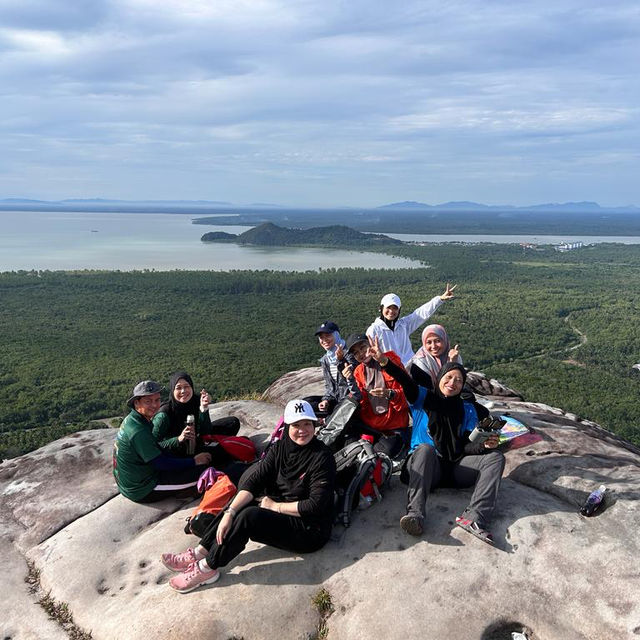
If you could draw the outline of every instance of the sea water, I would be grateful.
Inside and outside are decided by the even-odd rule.
[[[37,211],[0,211],[0,271],[31,270],[176,270],[270,270],[301,271],[345,267],[380,268],[408,268],[424,266],[418,261],[374,253],[321,248],[240,246],[235,244],[201,242],[200,237],[211,230],[239,234],[251,227],[245,226],[192,225],[192,220],[203,215],[200,211],[188,214],[150,213]],[[473,234],[387,234],[402,241],[425,242],[474,242],[556,244],[563,241],[588,243],[617,242],[628,244],[640,244],[640,237],[511,235]]]
[[[380,268],[406,268],[423,266],[417,261],[374,253],[355,251],[289,247],[285,248],[241,246],[234,244],[200,242],[201,235],[210,231],[224,231],[228,233],[241,233],[251,227],[192,225],[192,219],[203,215],[147,213],[35,211],[0,211],[0,271],[33,270],[177,270],[270,270],[301,271],[345,267]]]

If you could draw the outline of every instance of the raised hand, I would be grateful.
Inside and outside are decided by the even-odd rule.
[[[200,408],[201,412],[205,412],[208,408],[211,401],[211,398],[208,392],[203,388],[200,393]]]
[[[459,357],[459,345],[457,344],[452,348],[450,349],[448,354],[449,360],[453,362],[454,361]]]
[[[453,292],[457,286],[458,285],[455,285],[451,286],[449,282],[448,284],[447,282],[445,291],[440,297],[440,299],[444,301],[447,300],[454,298],[454,296]]]
[[[369,335],[369,351],[372,357],[378,362],[382,359],[384,359],[384,354],[380,348],[378,336],[376,336],[372,339]]]

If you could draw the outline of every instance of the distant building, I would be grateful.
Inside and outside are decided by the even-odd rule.
[[[556,251],[564,252],[572,250],[581,248],[584,246],[583,242],[575,242],[573,243],[563,243],[555,246]]]

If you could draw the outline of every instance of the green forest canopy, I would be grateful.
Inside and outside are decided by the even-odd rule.
[[[549,248],[534,252],[515,245],[440,245],[389,247],[388,252],[424,261],[430,267],[399,270],[335,269],[302,273],[270,272],[21,272],[0,274],[2,349],[0,353],[0,456],[18,455],[70,431],[88,427],[89,420],[123,414],[125,400],[138,379],[155,378],[166,384],[172,371],[183,368],[191,372],[197,386],[207,388],[220,399],[256,395],[286,371],[314,365],[322,353],[312,332],[326,318],[338,322],[344,335],[365,329],[375,316],[381,295],[392,290],[401,296],[405,313],[442,291],[447,281],[458,283],[457,298],[441,306],[433,320],[446,326],[453,341],[459,344],[466,364],[520,391],[526,399],[558,406],[599,423],[640,445],[639,372],[631,368],[640,353],[640,328],[636,322],[640,298],[640,246],[599,245],[561,254]],[[587,335],[586,344],[567,352],[580,341],[576,329]],[[414,334],[414,344],[419,344],[420,331]]]

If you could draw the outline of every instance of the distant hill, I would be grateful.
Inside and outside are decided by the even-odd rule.
[[[489,205],[468,201],[455,201],[432,205],[425,203],[413,201],[403,201],[380,206],[376,209],[428,211],[442,211],[453,210],[469,212],[486,211],[561,212],[589,213],[594,212],[640,212],[640,208],[632,205],[617,207],[601,207],[598,203],[589,201],[558,203],[547,203],[521,206],[507,205]]]
[[[371,209],[340,206],[325,208],[294,207],[275,203],[255,202],[248,204],[239,204],[227,201],[207,200],[125,200],[96,197],[94,198],[71,198],[54,201],[24,198],[0,198],[0,209],[80,211],[96,211],[107,212],[111,211],[139,213],[146,212],[187,213],[209,209],[218,215],[221,208],[233,211],[235,216],[260,211],[267,215],[271,213],[283,215],[303,215],[309,217],[322,212],[337,212],[356,215],[358,211],[366,211],[370,212],[383,210],[404,211],[405,213],[458,211],[463,212],[561,212],[584,213],[640,213],[640,207],[631,204],[623,206],[604,207],[596,202],[588,201],[557,203],[546,203],[517,206],[508,204],[490,205],[469,201],[451,201],[433,205],[415,201],[404,201],[386,204]]]
[[[403,245],[402,241],[394,239],[382,234],[376,234],[362,233],[346,226],[338,225],[305,229],[292,229],[278,226],[270,222],[265,222],[239,235],[229,234],[222,232],[212,232],[204,234],[200,239],[204,242],[233,242],[263,246],[279,246],[308,245],[347,247],[370,247],[386,245]]]

